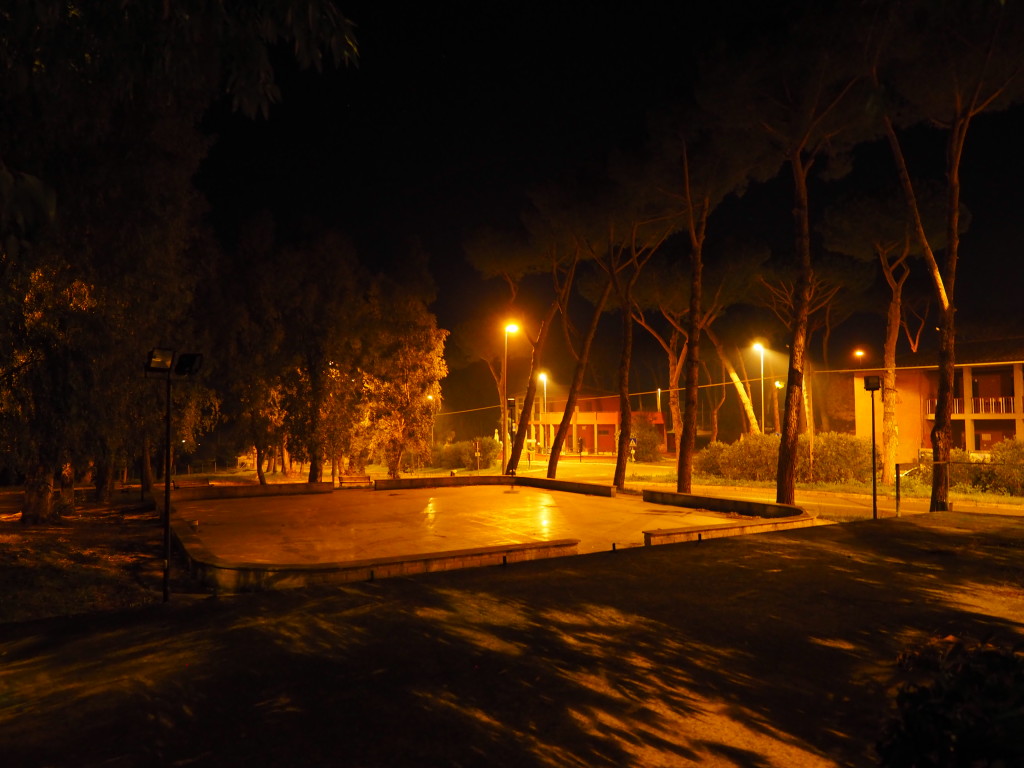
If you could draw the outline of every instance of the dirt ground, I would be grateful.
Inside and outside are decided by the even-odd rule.
[[[874,747],[892,707],[900,654],[941,638],[965,638],[1012,646],[1024,637],[1024,525],[1019,517],[941,513],[592,555],[292,592],[213,597],[192,591],[176,569],[171,603],[161,604],[161,530],[152,509],[90,507],[54,528],[25,529],[8,514],[0,520],[0,737],[6,766],[589,766],[858,767],[878,764]]]
[[[19,520],[20,491],[0,490],[0,624],[46,618],[139,608],[161,602],[163,573],[162,528],[154,507],[125,498],[109,505],[90,503],[80,504],[73,515],[67,516],[58,525],[31,527],[22,525]],[[196,591],[179,569],[172,569],[173,590],[188,593]]]

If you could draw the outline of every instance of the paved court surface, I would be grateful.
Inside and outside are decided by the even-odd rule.
[[[697,527],[734,524],[736,520],[724,514],[644,503],[639,496],[625,495],[610,498],[524,487],[471,486],[456,488],[434,488],[393,491],[345,490],[322,494],[174,502],[178,518],[199,522],[197,534],[209,550],[225,560],[270,563],[312,563],[339,562],[570,538],[580,540],[578,551],[582,554],[643,545],[643,531],[664,528]]]

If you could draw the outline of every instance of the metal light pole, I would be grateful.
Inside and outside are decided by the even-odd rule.
[[[502,402],[501,406],[502,452],[502,464],[501,468],[502,474],[506,473],[507,469],[506,465],[508,448],[508,426],[509,422],[507,390],[508,334],[518,332],[518,325],[510,323],[504,328],[504,352],[502,366]]]
[[[759,352],[760,358],[760,392],[761,414],[760,424],[762,433],[765,433],[765,421],[764,398],[764,358],[765,350],[762,344],[759,342],[753,345],[754,349]]]
[[[175,351],[171,349],[154,348],[150,352],[144,369],[147,374],[154,374],[165,379],[166,386],[165,429],[164,498],[164,506],[162,518],[164,559],[163,570],[163,602],[169,601],[169,579],[171,552],[170,519],[171,506],[170,502],[171,482],[171,428],[172,374],[181,377],[190,376],[197,372],[201,366],[203,355],[196,353],[183,353],[177,357],[177,365],[175,365]]]
[[[878,520],[877,501],[876,445],[875,424],[875,392],[881,388],[881,381],[879,376],[864,376],[864,389],[870,392],[871,400],[871,465],[872,487],[872,503],[873,519]]]

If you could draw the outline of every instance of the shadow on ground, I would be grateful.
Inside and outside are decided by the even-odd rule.
[[[7,764],[20,766],[293,765],[370,766],[862,766],[875,764],[873,745],[889,706],[888,690],[898,652],[927,638],[943,636],[1013,638],[1021,633],[1023,534],[1017,520],[945,513],[899,520],[871,521],[779,533],[359,584],[337,589],[213,598],[175,598],[169,606],[106,615],[0,626],[0,736]]]

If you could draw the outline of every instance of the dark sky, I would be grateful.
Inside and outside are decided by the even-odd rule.
[[[460,254],[463,235],[482,224],[514,222],[525,188],[581,161],[601,159],[610,148],[634,146],[642,137],[646,112],[687,97],[692,44],[708,35],[714,18],[696,16],[691,3],[465,2],[403,4],[362,0],[339,4],[356,25],[360,48],[360,66],[318,75],[282,69],[283,100],[267,121],[249,121],[238,116],[214,115],[209,126],[218,134],[204,177],[218,222],[238,222],[267,208],[285,223],[308,215],[351,232],[366,260],[383,269],[397,268],[414,240],[429,253],[440,296],[434,308],[443,326],[452,327],[469,298],[485,295]],[[1022,196],[1024,108],[977,120],[964,164],[964,196],[975,221],[965,240],[960,282],[966,321],[984,323],[996,305],[1007,307],[997,318],[1021,324],[1018,294],[1024,281],[1024,261],[1018,233]],[[789,232],[787,187],[780,183],[771,206],[787,219],[778,228]],[[729,17],[737,8],[718,3],[717,12]],[[750,31],[766,20],[744,16]]]

